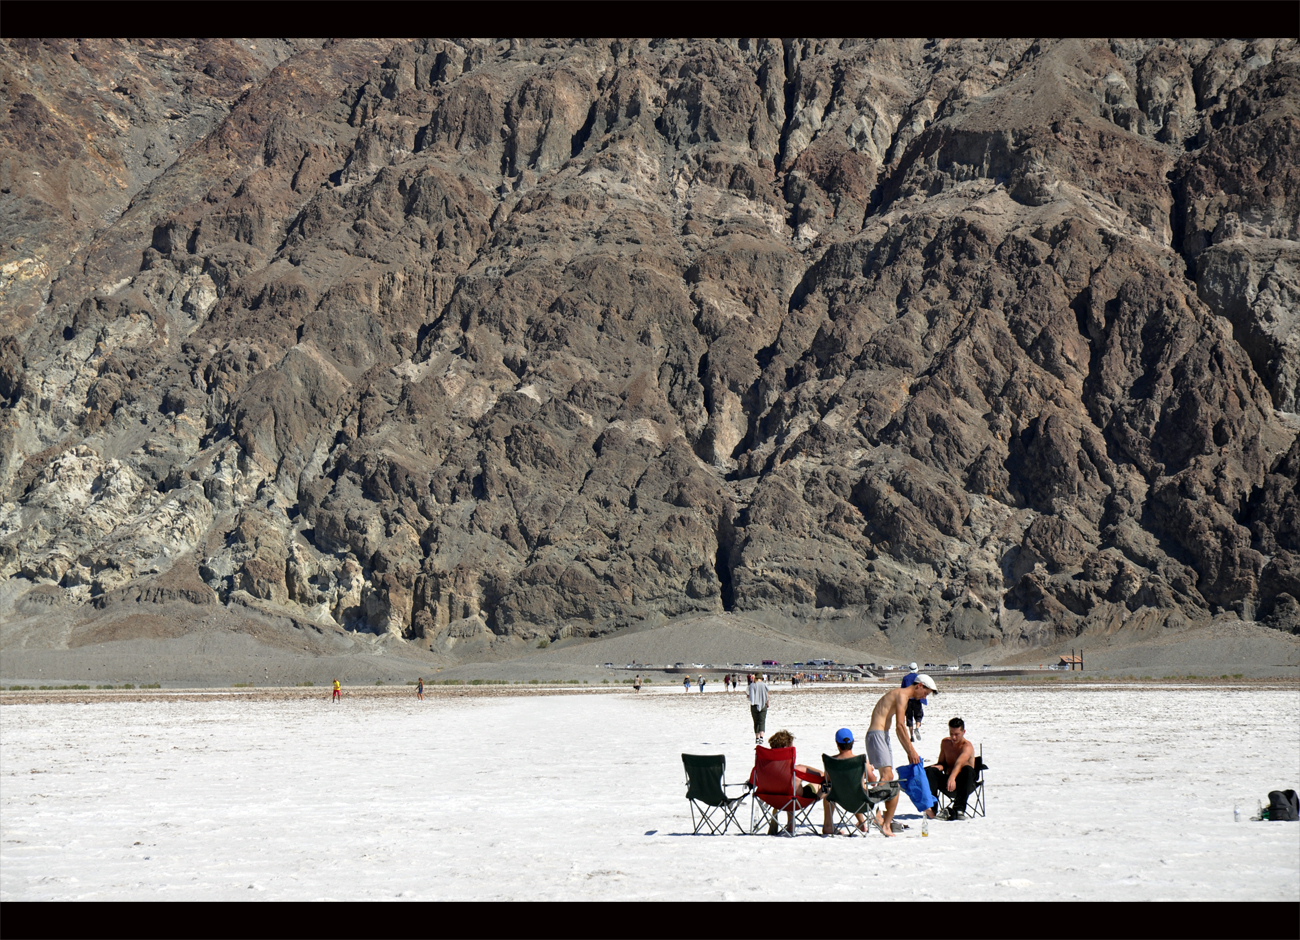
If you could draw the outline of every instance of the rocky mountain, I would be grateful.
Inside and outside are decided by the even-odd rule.
[[[1300,52],[1294,40],[563,41],[560,40],[5,41],[0,47],[0,605],[9,623],[163,600],[195,610],[247,607],[312,624],[393,635],[453,656],[483,656],[700,612],[735,611],[784,625],[816,621],[850,646],[902,630],[968,643],[1037,646],[1085,634],[1178,629],[1234,616],[1300,633]]]

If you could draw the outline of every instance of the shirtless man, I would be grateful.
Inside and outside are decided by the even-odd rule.
[[[929,694],[938,692],[933,679],[926,674],[920,674],[911,686],[891,690],[880,698],[872,713],[866,744],[868,761],[879,769],[883,782],[896,779],[888,730],[891,722],[895,725],[897,736],[912,764],[922,763],[922,758],[914,748],[906,727],[905,716],[907,703],[912,700],[924,700]],[[897,795],[886,803],[886,812],[880,828],[885,835],[893,835],[891,825],[898,801]]]
[[[963,719],[954,717],[949,723],[949,735],[942,740],[939,757],[936,764],[926,767],[926,774],[932,792],[937,796],[939,787],[943,786],[952,796],[953,803],[948,816],[949,821],[961,819],[965,813],[967,799],[972,788],[975,763],[975,754],[973,745],[965,739],[965,731]],[[925,812],[934,819],[935,811],[933,807]]]

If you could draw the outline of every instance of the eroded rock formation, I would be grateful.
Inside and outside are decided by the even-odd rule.
[[[8,111],[1,124],[0,573],[74,605],[164,595],[201,604],[258,601],[304,618],[417,638],[440,650],[606,632],[648,619],[733,608],[779,618],[839,618],[857,636],[907,627],[974,642],[1034,645],[1131,622],[1177,626],[1228,613],[1300,631],[1299,405],[1300,54],[1293,41],[742,41],[238,41],[212,45],[9,42],[0,48]]]

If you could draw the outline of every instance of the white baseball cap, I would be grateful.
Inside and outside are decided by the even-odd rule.
[[[938,695],[938,689],[933,679],[928,674],[919,674],[916,679],[916,684],[923,686]]]

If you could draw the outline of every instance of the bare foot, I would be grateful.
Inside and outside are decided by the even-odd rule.
[[[881,825],[881,830],[882,834],[888,837],[892,837],[895,835],[892,831],[891,826],[889,822],[886,822]]]
[[[932,806],[931,808],[926,810],[924,814],[928,818],[932,819],[936,818],[936,814],[935,810]]]

